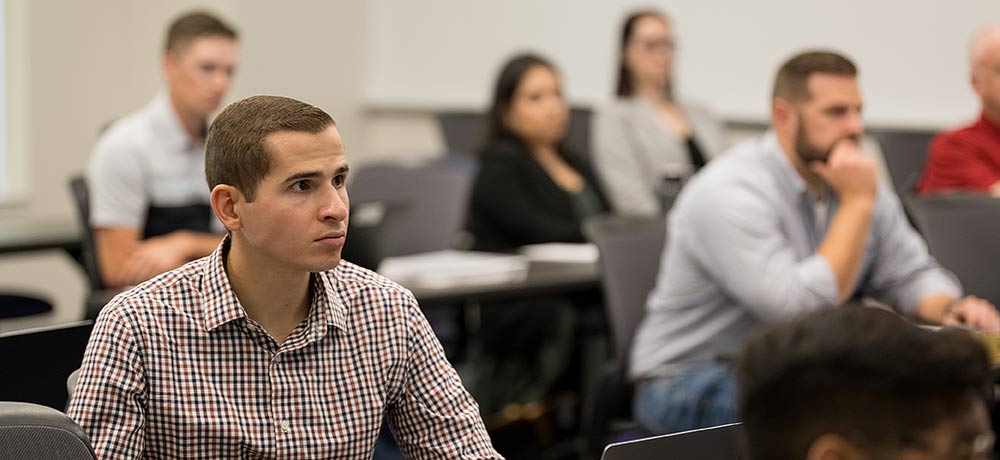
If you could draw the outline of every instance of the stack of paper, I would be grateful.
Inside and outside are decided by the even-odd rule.
[[[449,250],[405,256],[387,258],[380,263],[378,270],[380,274],[405,286],[434,289],[473,284],[492,284],[525,280],[529,264],[528,258],[522,255]]]
[[[527,257],[534,262],[584,263],[595,264],[598,260],[599,256],[599,252],[596,246],[590,243],[546,243],[544,244],[527,245],[520,248],[519,252]]]

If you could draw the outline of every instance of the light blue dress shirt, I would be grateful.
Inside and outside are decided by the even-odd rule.
[[[739,144],[707,166],[686,185],[668,219],[668,235],[656,286],[648,298],[646,315],[638,329],[632,348],[630,375],[633,379],[670,376],[713,362],[719,355],[734,352],[746,335],[763,325],[835,305],[837,301],[837,280],[827,260],[816,253],[840,204],[837,195],[828,188],[825,218],[816,219],[817,201],[784,153],[772,131]],[[913,315],[923,298],[938,293],[960,296],[961,288],[954,276],[939,267],[929,255],[924,240],[911,228],[891,187],[880,183],[855,293],[885,302],[903,314]]]

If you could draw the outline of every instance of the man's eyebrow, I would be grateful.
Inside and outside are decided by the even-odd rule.
[[[304,179],[309,179],[319,177],[322,175],[320,171],[302,171],[304,172],[299,172],[291,175],[287,177],[284,181],[286,182],[299,180]]]
[[[285,182],[295,181],[305,179],[311,179],[315,178],[322,177],[322,172],[318,171],[305,171],[301,172],[295,173],[287,177],[284,181]],[[343,165],[335,171],[334,175],[344,174],[349,171],[349,165]]]

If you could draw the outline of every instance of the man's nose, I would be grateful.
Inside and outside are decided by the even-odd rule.
[[[337,221],[342,221],[346,219],[349,211],[346,196],[342,196],[340,192],[341,191],[331,185],[328,192],[324,196],[324,202],[321,211],[320,219],[324,220],[331,219]]]

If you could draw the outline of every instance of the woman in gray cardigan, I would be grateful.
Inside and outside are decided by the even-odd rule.
[[[596,172],[616,213],[651,215],[666,212],[683,183],[703,165],[722,152],[726,145],[724,127],[714,116],[696,105],[676,101],[672,89],[672,69],[674,50],[673,32],[666,15],[653,11],[640,11],[632,14],[626,19],[621,36],[617,100],[596,112],[593,123],[593,153]]]

